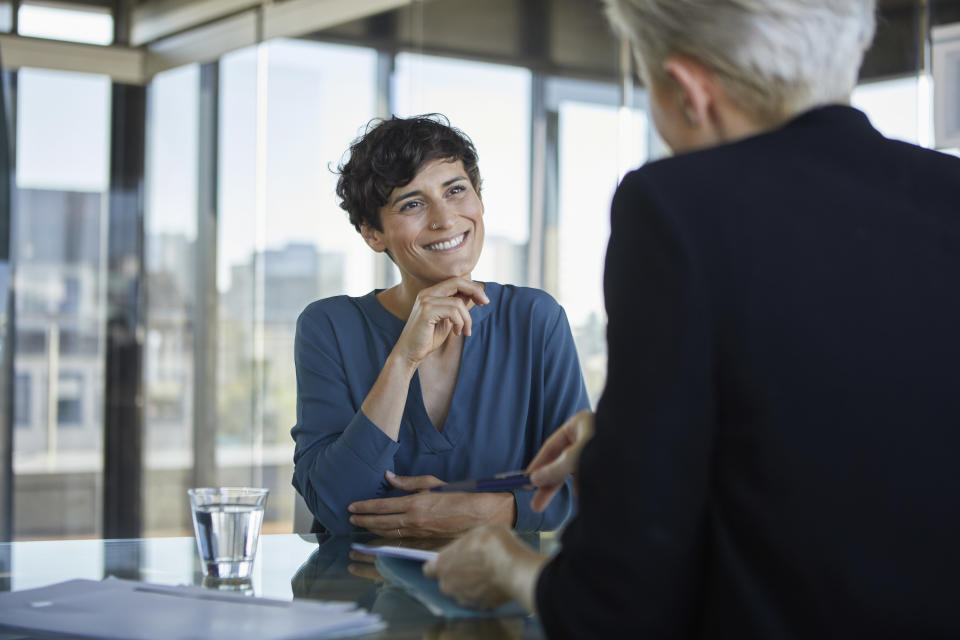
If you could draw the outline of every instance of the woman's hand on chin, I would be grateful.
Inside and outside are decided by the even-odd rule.
[[[444,343],[450,335],[470,335],[472,326],[468,303],[472,302],[478,305],[486,305],[489,301],[481,284],[462,277],[454,277],[422,290],[416,297],[406,324],[393,351],[402,357],[415,367],[425,358]]]
[[[452,538],[482,524],[497,523],[512,526],[516,520],[516,503],[512,493],[446,493],[430,492],[429,488],[445,483],[433,476],[397,476],[388,472],[386,478],[396,488],[416,492],[406,496],[359,501],[350,505],[351,523],[386,538],[413,537],[431,537]]]

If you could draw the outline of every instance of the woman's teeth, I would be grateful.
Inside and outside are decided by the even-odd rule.
[[[451,249],[456,247],[462,243],[465,237],[466,233],[464,233],[450,240],[429,245],[426,248],[433,251],[441,251]]]

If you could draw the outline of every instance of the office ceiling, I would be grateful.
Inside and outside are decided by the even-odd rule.
[[[618,50],[603,17],[600,0],[88,0],[22,0],[64,5],[95,6],[112,10],[117,20],[119,43],[147,51],[151,61],[147,74],[190,61],[210,60],[232,47],[275,37],[306,37],[394,50],[412,49],[431,53],[522,65],[544,72],[599,78],[619,76]],[[924,31],[931,26],[960,22],[960,0],[878,0],[879,14],[877,37],[864,63],[863,79],[883,78],[914,73],[923,67]]]

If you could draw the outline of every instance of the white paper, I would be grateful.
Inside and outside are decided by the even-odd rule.
[[[382,555],[407,559],[417,560],[426,562],[436,557],[440,552],[413,548],[393,546],[370,546],[354,542],[351,546],[352,549],[373,555]]]
[[[352,603],[334,603],[305,600],[284,601],[249,597],[190,586],[175,587],[108,578],[103,581],[73,580],[35,589],[0,593],[0,626],[30,632],[39,631],[113,640],[190,640],[202,637],[217,640],[235,640],[239,638],[256,638],[264,640],[297,640],[311,638],[339,638],[382,630],[387,627],[378,615],[369,613]]]

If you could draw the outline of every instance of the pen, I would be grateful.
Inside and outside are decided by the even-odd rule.
[[[475,479],[453,482],[431,488],[431,492],[492,492],[507,491],[530,486],[528,474],[524,471],[511,471],[498,474],[489,478]]]

